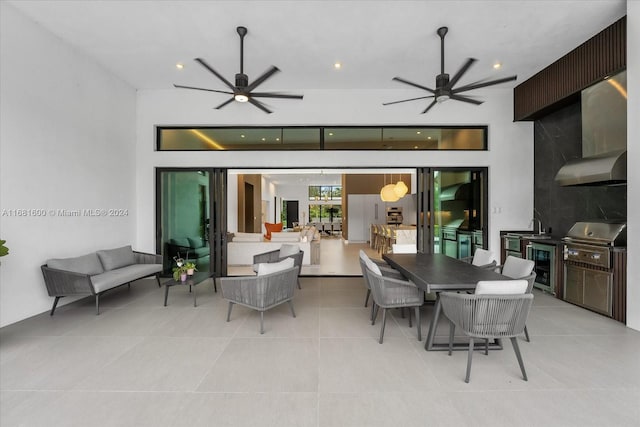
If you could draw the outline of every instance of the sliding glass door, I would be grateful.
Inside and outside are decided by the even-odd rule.
[[[226,252],[226,171],[219,169],[172,169],[158,168],[156,179],[157,202],[156,211],[156,250],[163,255],[163,273],[170,274],[178,257],[195,263],[199,272],[209,272],[214,276],[226,275],[226,264],[223,260]]]
[[[474,255],[475,248],[486,248],[487,236],[487,191],[488,185],[486,168],[417,168],[418,194],[418,250],[425,253],[442,253],[455,258],[463,258]]]

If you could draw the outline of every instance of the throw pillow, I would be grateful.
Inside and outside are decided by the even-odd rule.
[[[190,246],[189,239],[185,237],[181,237],[177,238],[171,238],[170,240],[170,244],[176,245],[179,246],[189,247]]]
[[[204,243],[202,238],[200,237],[190,237],[188,238],[189,246],[192,248],[199,248],[204,246]]]
[[[126,246],[109,250],[103,250],[97,251],[98,258],[99,258],[105,271],[108,271],[130,265],[135,264],[135,258],[131,246]]]
[[[92,253],[86,255],[72,258],[60,259],[49,259],[46,264],[50,268],[69,271],[83,274],[92,275],[100,274],[104,272],[104,270],[96,253]]]
[[[287,257],[291,255],[295,255],[299,253],[300,249],[299,245],[293,244],[283,244],[280,248],[279,254],[280,258],[282,258]]]
[[[261,276],[270,274],[289,269],[294,266],[294,260],[291,258],[287,258],[279,262],[271,263],[262,263],[258,264],[257,276]]]
[[[265,238],[270,240],[271,238],[271,233],[274,232],[278,232],[282,231],[283,227],[283,223],[276,223],[274,224],[265,222],[265,227],[266,231]]]

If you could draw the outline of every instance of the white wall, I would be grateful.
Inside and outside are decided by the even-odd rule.
[[[640,53],[640,1],[627,1],[627,47],[628,105],[627,116],[628,130],[627,134],[628,156],[628,181],[627,196],[628,210],[627,214],[628,222],[628,235],[627,308],[627,326],[640,331],[640,266],[637,261],[640,254],[640,172],[637,166],[637,161],[640,157],[640,104]]]
[[[0,66],[0,210],[0,237],[6,241],[11,253],[0,261],[0,327],[50,309],[53,300],[47,293],[39,266],[49,258],[75,256],[91,251],[135,242],[135,150],[135,91],[92,61],[81,55],[7,4],[2,1],[0,32],[2,59]],[[54,215],[58,209],[113,209],[126,209],[128,214],[120,217],[62,217]],[[12,216],[20,209],[30,210],[24,216]]]
[[[159,167],[179,166],[244,168],[259,167],[405,167],[428,166],[488,166],[490,192],[489,245],[492,250],[499,251],[499,229],[527,229],[533,210],[533,123],[513,123],[512,89],[493,89],[477,92],[484,95],[485,103],[480,106],[451,101],[437,106],[426,115],[419,114],[423,106],[419,103],[407,103],[383,107],[382,102],[416,95],[412,90],[374,91],[341,90],[337,91],[305,90],[303,101],[273,101],[274,113],[268,115],[248,104],[233,103],[221,110],[211,109],[221,101],[216,95],[176,89],[138,92],[137,190],[138,198],[137,242],[143,247],[153,247],[154,241],[154,180],[154,168]],[[155,125],[328,125],[338,125],[408,125],[487,124],[489,128],[489,152],[392,152],[318,152],[155,152]]]

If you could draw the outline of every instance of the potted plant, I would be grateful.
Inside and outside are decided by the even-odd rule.
[[[173,268],[173,277],[175,281],[183,281],[183,282],[187,280],[187,269],[185,265],[180,265],[182,266],[177,266]]]
[[[187,261],[184,266],[186,267],[187,271],[187,275],[191,276],[193,275],[196,270],[197,272],[196,264],[190,261]]]

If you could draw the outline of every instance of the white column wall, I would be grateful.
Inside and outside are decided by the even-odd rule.
[[[0,205],[0,237],[6,240],[11,254],[0,259],[0,327],[51,309],[53,298],[48,296],[40,268],[49,258],[77,256],[100,249],[135,243],[135,119],[135,90],[91,60],[77,52],[5,2],[1,2],[0,38],[2,57],[0,65]],[[99,209],[126,209],[126,215],[115,217],[100,215]],[[80,216],[63,217],[58,210],[80,210]],[[99,217],[88,217],[81,209],[98,210]]]
[[[419,101],[383,107],[381,102],[417,96],[414,90],[379,91],[353,90],[304,90],[304,101],[272,101],[274,114],[266,114],[250,105],[234,103],[219,111],[212,108],[221,102],[221,97],[205,93],[175,89],[138,91],[137,192],[138,197],[137,240],[140,247],[154,247],[155,192],[154,171],[156,167],[222,167],[237,168],[260,167],[404,167],[431,166],[489,166],[489,248],[497,252],[500,246],[499,229],[527,229],[533,210],[533,124],[528,122],[513,123],[513,107],[512,90],[495,88],[478,92],[487,101],[480,106],[451,101],[435,106],[426,116],[419,113],[425,107]],[[269,126],[292,125],[489,125],[489,150],[484,152],[425,151],[413,152],[379,152],[373,151],[317,152],[159,152],[155,151],[155,125],[262,125]]]
[[[627,118],[628,128],[627,135],[628,157],[628,170],[627,207],[628,228],[627,232],[628,242],[627,299],[627,326],[640,331],[640,265],[637,261],[640,254],[640,172],[637,166],[637,161],[640,157],[640,96],[640,35],[640,1],[627,1],[627,49],[628,103]]]

